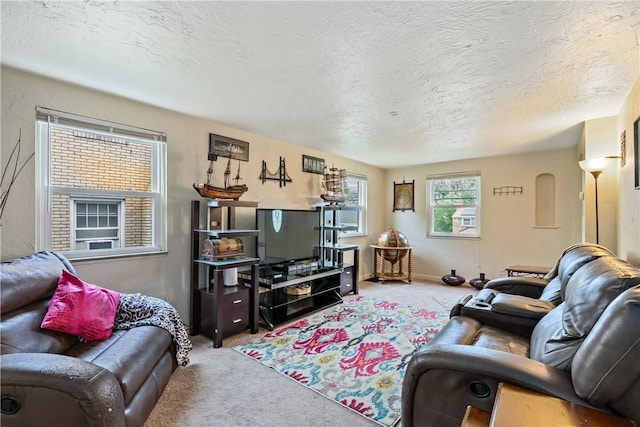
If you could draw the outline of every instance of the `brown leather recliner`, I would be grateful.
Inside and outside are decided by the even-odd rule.
[[[538,322],[530,336],[526,337],[463,315],[453,316],[434,339],[412,357],[407,368],[402,391],[402,427],[423,426],[459,426],[468,405],[491,413],[499,382],[503,382],[625,417],[640,423],[640,307],[640,269],[614,257],[600,257],[584,265],[573,274],[564,289],[566,299]]]
[[[584,242],[572,245],[563,252],[553,268],[544,278],[524,277],[502,277],[490,280],[476,296],[480,299],[486,299],[501,293],[505,293],[539,299],[551,302],[557,305],[561,302],[560,291],[561,286],[565,286],[573,274],[582,266],[602,256],[616,256],[613,252],[607,248],[598,244]]]
[[[488,324],[492,324],[506,330],[528,337],[539,320],[564,300],[565,296],[564,290],[574,273],[592,261],[604,257],[616,257],[610,250],[600,245],[589,243],[581,243],[568,247],[560,257],[554,267],[544,279],[529,277],[503,277],[491,280],[474,296],[470,295],[461,299],[451,312],[451,316],[460,314],[473,317]]]
[[[75,274],[73,266],[62,255],[50,252],[42,252],[33,255],[2,263],[0,267],[0,288],[1,320],[0,324],[1,406],[2,413],[0,423],[3,427],[20,426],[74,427],[97,426],[111,427],[126,426],[142,426],[159,398],[177,364],[171,335],[163,329],[153,326],[143,326],[124,331],[117,331],[107,340],[86,343],[73,336],[39,328],[57,284],[62,268]]]

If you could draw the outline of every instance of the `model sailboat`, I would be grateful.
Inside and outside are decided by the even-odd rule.
[[[207,171],[207,180],[206,184],[193,184],[194,189],[203,197],[214,199],[226,199],[237,200],[247,191],[248,187],[243,184],[238,184],[241,179],[240,175],[240,162],[238,162],[238,167],[236,175],[233,179],[235,185],[229,185],[231,180],[231,159],[228,160],[224,174],[224,187],[219,187],[212,185],[212,178],[214,170],[214,164],[216,160],[210,160],[209,167]]]
[[[322,185],[324,192],[319,196],[324,200],[331,203],[338,203],[346,201],[347,192],[347,188],[346,184],[347,174],[346,170],[338,168],[332,166],[327,172],[326,167],[323,178]]]

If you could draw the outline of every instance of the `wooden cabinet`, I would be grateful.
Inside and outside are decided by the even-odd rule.
[[[541,427],[564,426],[583,426],[634,427],[635,423],[630,420],[573,403],[551,396],[538,393],[505,383],[500,383],[491,414],[468,406],[461,427],[502,426],[518,426]]]
[[[191,264],[191,335],[203,334],[213,340],[214,347],[221,347],[223,338],[250,329],[251,333],[258,333],[258,258],[245,256],[241,248],[247,246],[243,239],[255,238],[258,230],[248,229],[236,229],[236,208],[257,208],[257,202],[203,199],[192,201],[191,208],[192,235]],[[215,246],[221,246],[212,256],[209,250],[203,255],[203,245],[208,246],[204,243]],[[234,243],[228,247],[216,244],[225,241]],[[235,274],[239,271],[245,274]]]

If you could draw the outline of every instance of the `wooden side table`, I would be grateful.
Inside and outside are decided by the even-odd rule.
[[[392,247],[376,245],[369,245],[374,249],[373,253],[374,259],[374,274],[376,278],[380,279],[383,284],[385,280],[401,280],[410,283],[412,282],[412,251],[413,247],[408,246],[402,247]],[[397,251],[406,252],[404,256],[397,261],[393,263],[385,259],[385,252]],[[405,272],[403,268],[403,264],[406,259],[407,261],[407,271]],[[390,264],[390,270],[385,270],[385,261]],[[398,272],[395,271],[395,265],[398,264]]]
[[[525,426],[530,427],[575,426],[635,427],[635,423],[628,419],[579,405],[554,397],[538,393],[515,386],[511,384],[500,383],[491,416],[486,412],[474,408],[468,407],[461,426],[466,427],[490,426],[495,427]]]
[[[470,406],[468,406],[465,413],[461,426],[462,427],[486,427],[490,425],[491,418],[491,414],[489,413]]]

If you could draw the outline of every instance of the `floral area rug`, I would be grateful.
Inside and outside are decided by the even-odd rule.
[[[268,333],[255,343],[233,347],[238,351],[315,391],[335,401],[384,426],[393,426],[400,420],[402,383],[408,362],[415,351],[426,344],[437,334],[448,319],[448,312],[431,311],[364,296],[346,298],[344,303]]]

